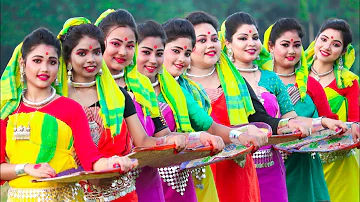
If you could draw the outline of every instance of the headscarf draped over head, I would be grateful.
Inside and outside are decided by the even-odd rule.
[[[358,76],[352,72],[350,70],[355,60],[355,50],[351,44],[348,44],[347,49],[346,47],[346,52],[339,57],[334,63],[334,70],[336,81],[337,87],[341,89],[344,88],[353,86],[352,85],[354,80],[359,80]],[[313,41],[306,50],[305,53],[307,61],[308,69],[310,69],[313,64],[315,51],[314,49],[316,41]],[[340,58],[342,59],[343,63],[343,67],[341,68],[340,62]]]
[[[149,79],[145,76],[139,73],[137,69],[136,63],[137,45],[135,47],[135,53],[133,57],[133,63],[125,67],[124,72],[124,79],[128,89],[134,93],[135,99],[139,104],[143,107],[144,115],[150,116],[153,118],[160,116],[160,110],[158,104],[156,95],[154,90]],[[112,9],[108,9],[100,15],[98,19],[96,20],[95,25],[98,26],[105,17],[116,10]]]
[[[23,89],[26,88],[26,84],[21,82],[20,81],[20,66],[19,62],[22,55],[21,51],[23,43],[20,43],[15,49],[12,56],[5,69],[1,77],[1,119],[5,119],[7,117],[16,110],[20,103]],[[56,90],[57,94],[62,95],[64,90],[67,92],[67,88],[66,69],[64,73],[59,65],[58,74],[57,72],[58,85],[54,85],[54,82],[52,85]],[[60,55],[59,61],[62,57]]]
[[[172,110],[174,114],[174,118],[176,123],[178,133],[179,132],[192,132],[194,131],[191,126],[188,109],[187,107],[186,98],[180,86],[170,73],[167,71],[165,67],[162,67],[162,68],[161,72],[157,75],[160,86],[160,88],[161,92],[165,99],[167,104],[169,105]]]
[[[258,59],[254,60],[253,63],[253,64],[258,66],[259,68],[263,70],[267,70],[271,71],[273,70],[272,63],[272,59],[270,53],[263,47],[261,47],[261,51],[260,51]],[[226,52],[227,54],[226,40],[225,35],[226,37],[226,27],[225,25],[226,21],[224,21],[221,26],[221,28],[219,32],[218,32],[220,43],[221,41],[221,47],[225,54]]]
[[[304,50],[303,47],[302,47],[300,59],[298,63],[295,66],[296,83],[300,93],[300,98],[302,102],[303,102],[306,96],[307,88],[307,83],[309,71],[307,67],[307,63]],[[272,25],[265,31],[264,36],[264,42],[263,47],[268,51],[270,51],[269,48],[270,35],[273,27],[273,25]]]
[[[115,82],[109,70],[104,61],[102,61],[101,71],[102,69],[102,75],[96,75],[96,84],[98,97],[100,105],[100,109],[99,114],[102,119],[105,128],[110,130],[112,137],[120,134],[121,126],[122,126],[124,110],[125,102],[125,98],[123,94]],[[88,19],[81,17],[77,17],[75,18],[71,18],[66,21],[63,27],[58,36],[59,39],[63,35],[67,34],[70,27],[73,26],[77,26],[83,24],[92,24]],[[61,67],[66,73],[66,65],[63,59],[62,62]]]
[[[216,63],[216,70],[218,74],[221,85],[225,95],[226,102],[230,124],[233,125],[248,123],[248,116],[255,113],[255,110],[252,103],[251,97],[244,79],[234,65],[229,59],[224,52],[221,52],[220,59],[220,63]]]

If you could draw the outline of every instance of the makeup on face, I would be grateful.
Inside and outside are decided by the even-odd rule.
[[[191,39],[182,37],[179,38],[166,44],[164,54],[164,65],[170,74],[175,77],[181,75],[189,65],[190,63],[191,50],[190,48],[192,45]]]

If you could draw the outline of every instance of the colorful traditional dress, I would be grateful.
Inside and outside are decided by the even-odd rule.
[[[7,157],[10,164],[20,164],[29,163],[34,164],[43,163],[47,163],[58,173],[78,167],[74,158],[75,152],[82,166],[86,170],[92,170],[92,165],[102,156],[98,151],[91,139],[87,120],[83,110],[79,104],[65,97],[60,97],[47,105],[39,109],[29,107],[21,103],[17,109],[9,116],[5,120],[1,120],[1,163],[5,163]],[[36,178],[28,175],[25,175],[9,181],[10,189],[8,193],[8,201],[41,200],[62,201],[60,200],[82,201],[82,192],[73,184],[60,184],[49,182],[33,183],[30,181]],[[25,126],[29,125],[31,129],[29,140],[17,140],[14,136],[14,127]]]
[[[288,197],[290,202],[303,201],[329,201],[330,199],[322,170],[322,164],[318,154],[309,154],[293,153],[285,160],[286,174],[286,179],[288,191]],[[287,88],[295,108],[296,113],[300,116],[312,118],[315,118],[319,116],[317,106],[310,95],[321,96],[322,88],[319,89],[319,83],[309,76],[307,84],[307,94],[302,102],[299,95],[295,96],[300,92],[297,89],[297,84],[291,84],[287,85]],[[331,115],[331,112],[326,113]]]
[[[280,152],[272,148],[272,146],[265,146],[253,154],[253,157],[257,172],[260,187],[261,201],[266,202],[288,202],[285,174],[285,167]],[[280,118],[282,114],[295,110],[290,100],[289,96],[283,83],[281,80],[274,72],[266,70],[260,70],[261,76],[258,85],[264,87],[267,91],[261,93],[261,96],[264,101],[263,104],[268,114],[273,117]]]
[[[219,202],[219,198],[217,192],[215,183],[212,170],[209,165],[204,167],[193,170],[192,175],[196,190],[196,195],[199,202]],[[200,106],[210,115],[211,109],[211,105],[210,101],[207,96],[205,91],[201,85],[189,79],[185,75],[181,75],[178,80],[178,82],[181,86],[183,90],[185,90],[190,93],[193,98],[198,104]]]
[[[159,102],[167,104],[171,108],[173,115],[170,119],[166,119],[167,122],[176,124],[176,129],[178,132],[182,132],[205,131],[209,129],[213,121],[211,117],[202,109],[188,92],[184,89],[182,89],[173,77],[164,68],[160,74],[159,72],[158,78],[161,91],[158,97]],[[194,183],[190,172],[186,170],[182,171],[179,170],[179,166],[176,166],[175,174],[176,172],[175,186],[170,187],[167,182],[163,184],[166,201],[173,202],[187,201],[192,202],[196,202],[197,200]],[[174,176],[173,171],[169,174],[166,173],[169,171],[163,170],[161,172],[165,174]]]
[[[157,169],[158,168],[144,167],[136,170],[138,176],[136,180],[136,191],[139,197],[139,201],[154,202],[165,202],[165,201],[161,179]],[[166,123],[162,123],[159,117],[153,119],[149,116],[144,115],[142,107],[138,102],[134,101],[138,117],[144,128],[149,136],[153,136],[157,132],[161,131],[162,129],[167,128]]]
[[[359,121],[359,107],[358,103],[359,95],[359,85],[358,81],[359,77],[350,71],[355,59],[355,51],[352,45],[349,44],[345,53],[341,57],[343,65],[342,67],[340,63],[340,59],[337,59],[334,63],[334,69],[333,71],[335,78],[329,85],[324,88],[328,102],[329,102],[332,112],[337,114],[340,120],[344,121]],[[360,177],[359,175],[360,169],[355,157],[356,152],[353,150],[349,150],[345,151],[340,151],[327,154],[322,154],[321,156],[325,178],[329,190],[331,202],[335,202],[349,201],[360,202]],[[315,41],[311,43],[306,51],[306,54],[309,70],[313,63],[313,60]]]
[[[249,85],[243,79],[239,73],[223,52],[220,57],[220,65],[216,65],[216,69],[220,80],[221,85],[216,89],[205,89],[207,94],[211,101],[212,110],[211,115],[216,122],[227,126],[245,123],[249,120],[251,122],[265,122],[269,124],[275,132],[277,130],[277,126],[280,119],[273,118],[268,114],[266,112],[263,106],[258,100],[256,95]],[[220,201],[233,201],[237,202],[248,201],[260,201],[260,192],[255,167],[253,160],[250,154],[246,156],[246,160],[238,161],[225,161],[211,165],[215,180]]]
[[[99,101],[89,106],[83,108],[86,114],[90,128],[92,138],[101,153],[107,158],[116,155],[120,156],[124,156],[130,153],[132,147],[132,143],[130,135],[125,120],[123,122],[120,133],[114,137],[111,136],[110,130],[104,128],[103,121],[98,112],[101,110],[100,102]],[[104,200],[134,202],[138,202],[138,197],[135,191],[135,181],[130,174],[126,174],[122,176],[114,179],[113,184],[116,184],[116,188],[111,187],[107,189],[98,189],[102,191],[92,190],[88,195],[86,191],[85,193],[88,200],[102,199]],[[134,105],[131,98],[124,88],[120,88],[125,97],[125,107],[123,117],[126,118],[136,113]]]

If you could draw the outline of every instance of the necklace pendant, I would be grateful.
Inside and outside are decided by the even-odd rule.
[[[320,81],[320,77],[317,75],[316,74],[315,80],[319,82]]]
[[[100,129],[99,125],[94,121],[92,121],[90,122],[89,120],[89,124],[91,136],[96,146],[98,146],[99,141],[100,137],[99,129]]]
[[[16,140],[30,140],[30,127],[31,126],[27,127],[21,125],[17,127],[14,127],[14,135],[13,139]]]

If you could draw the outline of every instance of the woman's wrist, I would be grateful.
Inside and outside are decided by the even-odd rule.
[[[15,167],[15,172],[16,176],[19,176],[17,177],[27,175],[26,171],[25,173],[25,168],[27,164],[28,166],[28,163],[24,164],[16,164]]]
[[[190,132],[188,136],[188,140],[189,142],[192,141],[199,141],[200,139],[201,132]]]

